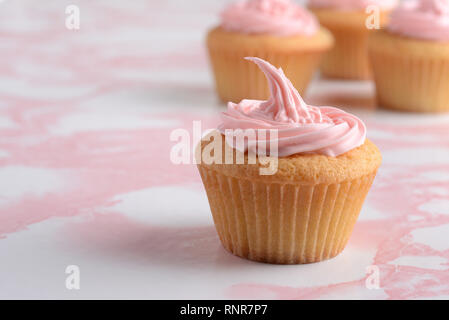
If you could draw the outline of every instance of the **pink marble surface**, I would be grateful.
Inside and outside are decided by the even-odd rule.
[[[110,1],[41,1],[5,0],[0,2],[0,207],[0,298],[161,298],[376,299],[448,299],[449,293],[449,115],[411,115],[375,110],[373,102],[373,84],[315,80],[306,99],[310,103],[331,104],[350,109],[366,121],[369,136],[382,150],[384,161],[346,250],[337,258],[317,264],[297,266],[280,266],[254,263],[237,258],[224,251],[215,232],[200,178],[194,165],[175,165],[170,162],[170,133],[177,128],[192,129],[192,121],[201,120],[204,128],[212,127],[221,108],[215,97],[203,44],[205,30],[217,21],[216,14],[227,1]],[[78,5],[81,15],[79,30],[67,30],[65,9],[68,4]],[[68,290],[65,285],[67,265],[77,265],[80,269],[80,290]],[[374,267],[379,273],[379,287],[370,289],[366,284]]]

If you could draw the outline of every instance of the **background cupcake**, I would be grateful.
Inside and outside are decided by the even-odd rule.
[[[351,234],[362,205],[381,162],[380,152],[375,145],[366,139],[366,127],[360,119],[339,109],[331,107],[315,107],[307,105],[281,70],[258,58],[251,58],[264,72],[269,83],[271,97],[268,101],[244,100],[240,104],[229,103],[227,112],[223,113],[219,130],[228,137],[227,129],[275,129],[278,133],[278,169],[273,175],[260,175],[260,169],[265,167],[259,156],[255,164],[249,164],[248,154],[253,153],[260,155],[257,143],[269,143],[258,134],[255,139],[248,138],[244,149],[235,150],[225,143],[225,136],[220,136],[223,157],[230,147],[235,159],[239,153],[245,152],[245,164],[226,164],[223,158],[222,163],[200,163],[198,167],[206,190],[218,235],[227,250],[238,256],[257,261],[287,264],[316,262],[333,257],[343,250]],[[203,142],[201,146],[203,151],[212,142]]]
[[[371,30],[367,28],[366,23],[368,16],[366,12],[366,8],[371,5],[377,6],[380,10],[379,21],[379,28],[386,24],[389,12],[396,6],[398,0],[309,0],[309,8],[318,18],[321,24],[332,32],[335,39],[335,44],[331,51],[325,55],[321,67],[321,74],[327,77],[331,77],[349,79],[359,79],[361,80],[370,79],[372,75],[368,59],[367,46],[368,36]]]
[[[378,104],[383,107],[405,111],[422,112],[449,112],[449,0],[422,0],[420,1],[407,1],[393,12],[390,22],[386,30],[374,33],[370,39],[370,56],[374,71],[374,78],[376,85]]]
[[[221,24],[209,32],[207,36],[207,44],[215,78],[217,92],[221,100],[225,102],[231,101],[238,102],[244,98],[259,99],[264,99],[268,97],[269,91],[263,75],[256,67],[245,62],[243,58],[247,56],[258,56],[269,61],[278,67],[282,68],[300,92],[304,92],[314,72],[317,68],[321,60],[322,54],[330,48],[333,42],[330,33],[320,27],[315,17],[305,9],[297,5],[290,0],[251,0],[244,2],[238,2],[231,5],[224,10],[221,15]]]

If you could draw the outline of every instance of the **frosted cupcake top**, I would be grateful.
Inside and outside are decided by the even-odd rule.
[[[339,10],[360,10],[364,11],[368,6],[373,5],[379,6],[380,9],[385,10],[389,10],[394,8],[397,4],[399,0],[309,0],[310,7],[317,8],[327,8]]]
[[[316,33],[319,29],[319,25],[315,17],[304,8],[296,4],[291,0],[248,0],[234,3],[227,7],[221,14],[221,27],[225,30],[239,32],[247,34],[266,34],[280,36],[301,35],[310,36]]]
[[[387,27],[388,31],[401,35],[420,39],[440,41],[449,41],[449,0],[408,0],[410,1],[405,1],[392,13],[390,22]]]
[[[243,100],[237,104],[229,102],[227,111],[222,113],[222,122],[218,128],[221,133],[226,135],[225,129],[241,130],[250,129],[276,129],[278,133],[278,156],[282,157],[297,154],[320,154],[335,157],[362,145],[365,141],[366,135],[366,128],[363,122],[355,116],[333,107],[319,107],[307,105],[281,69],[277,69],[269,63],[259,58],[253,57],[245,58],[256,63],[266,76],[269,85],[271,96],[267,101],[251,100]],[[257,145],[257,141],[248,141],[248,148]],[[252,151],[257,153],[257,149]]]

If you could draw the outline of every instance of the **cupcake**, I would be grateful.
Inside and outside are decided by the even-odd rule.
[[[335,44],[331,51],[324,56],[321,68],[321,74],[326,77],[347,79],[364,80],[372,78],[372,74],[368,59],[367,46],[368,34],[373,31],[367,27],[367,19],[369,23],[374,22],[369,19],[369,13],[365,13],[369,6],[375,6],[380,9],[379,14],[379,27],[384,26],[387,21],[388,15],[397,2],[397,0],[309,0],[308,8],[318,17],[321,24],[332,32],[335,39]]]
[[[197,165],[207,194],[217,232],[225,249],[236,255],[247,259],[269,263],[286,264],[312,263],[334,257],[343,250],[351,234],[365,198],[381,163],[381,155],[376,146],[366,138],[366,128],[363,122],[355,116],[333,107],[317,107],[307,105],[282,70],[259,58],[247,58],[255,63],[265,74],[270,90],[270,97],[267,101],[253,100],[243,100],[237,104],[230,102],[227,111],[222,114],[222,121],[217,130],[204,137],[198,149],[203,160],[213,154],[215,161],[203,161]],[[244,145],[234,143],[238,132],[245,132]],[[269,166],[272,170],[264,171]]]
[[[449,112],[449,0],[423,0],[421,1],[406,1],[392,13],[391,20],[385,30],[374,32],[370,38],[369,45],[370,57],[374,72],[374,78],[376,86],[378,105],[391,109],[413,112]]]
[[[268,99],[269,91],[263,75],[255,66],[246,64],[242,58],[249,56],[259,56],[282,68],[300,92],[304,92],[314,72],[318,67],[323,53],[329,49],[333,42],[332,37],[328,31],[320,27],[315,17],[305,9],[295,4],[290,0],[251,0],[235,3],[226,8],[221,15],[221,24],[210,31],[207,36],[207,43],[211,64],[213,69],[218,96],[224,102],[238,102],[245,98],[258,99]]]

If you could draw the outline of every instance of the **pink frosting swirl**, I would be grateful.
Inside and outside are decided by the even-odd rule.
[[[237,104],[229,102],[227,111],[222,113],[222,122],[218,128],[220,132],[226,135],[225,129],[241,130],[250,129],[278,129],[278,155],[282,157],[302,153],[322,154],[333,157],[340,155],[363,144],[366,137],[366,128],[363,122],[355,116],[333,107],[319,107],[307,105],[292,84],[286,77],[281,69],[277,69],[272,65],[262,59],[254,57],[245,58],[256,63],[263,72],[268,80],[271,96],[267,101],[251,100],[243,100]],[[257,143],[249,141],[248,146],[253,146]]]
[[[413,0],[403,2],[397,9],[393,11],[390,22],[387,27],[388,31],[401,35],[420,39],[442,41],[449,41],[449,0]]]
[[[365,10],[367,6],[373,5],[378,5],[381,9],[385,10],[389,10],[394,8],[397,4],[399,0],[309,0],[310,7],[317,8],[328,8],[340,10]]]
[[[224,10],[221,15],[221,26],[224,30],[233,31],[250,34],[267,34],[279,36],[300,35],[310,36],[316,33],[319,28],[319,24],[314,16],[310,12],[289,0],[249,0],[242,2],[237,2],[231,5]]]

